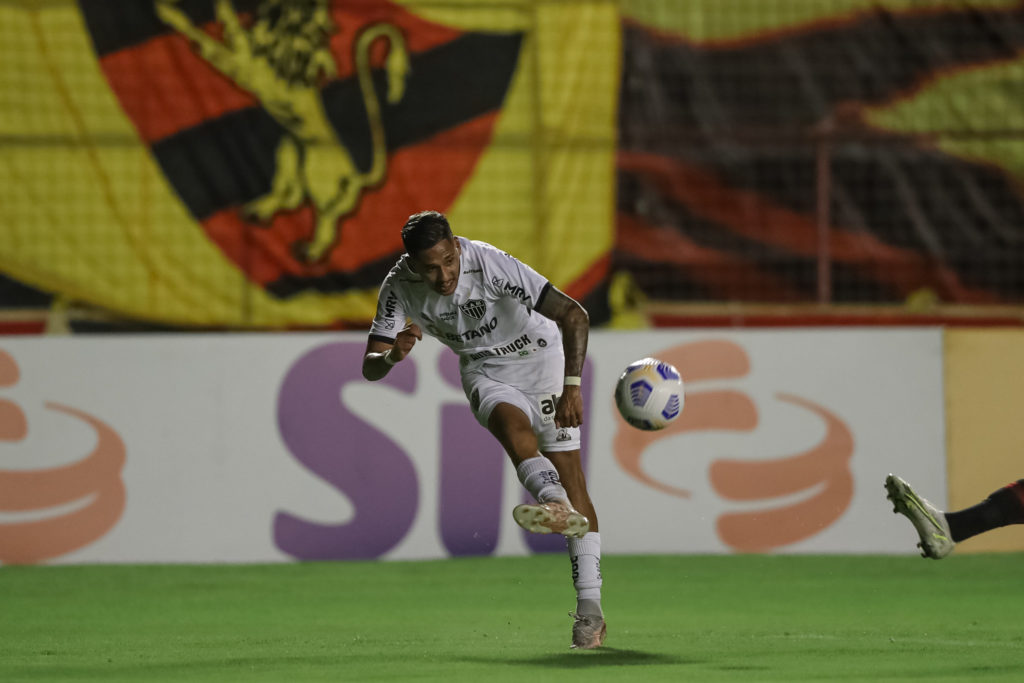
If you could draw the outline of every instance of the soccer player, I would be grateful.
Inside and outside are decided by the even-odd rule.
[[[425,331],[459,354],[462,385],[476,419],[495,436],[509,456],[521,482],[537,502],[516,506],[512,513],[517,524],[534,533],[557,533],[566,536],[577,597],[571,647],[589,649],[601,646],[607,633],[601,606],[600,539],[596,514],[588,493],[580,457],[580,426],[584,418],[580,376],[585,359],[590,321],[584,308],[524,263],[486,243],[453,235],[447,217],[434,210],[411,215],[401,233],[406,252],[383,280],[361,370],[366,380],[379,380],[407,356]]]
[[[990,494],[986,499],[971,507],[955,512],[945,512],[938,509],[927,500],[915,494],[909,484],[898,476],[890,474],[885,481],[887,497],[894,505],[894,512],[902,514],[908,518],[914,526],[920,538],[918,546],[922,551],[922,556],[940,560],[952,552],[956,543],[990,530],[1008,525],[1024,523],[1024,479],[1018,480]]]

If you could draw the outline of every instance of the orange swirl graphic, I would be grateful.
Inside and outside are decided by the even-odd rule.
[[[842,515],[852,501],[853,479],[849,466],[854,446],[852,434],[843,421],[825,408],[800,397],[782,393],[775,395],[781,400],[804,408],[817,414],[826,423],[826,435],[820,443],[804,453],[768,460],[718,460],[711,465],[709,473],[712,488],[725,500],[770,503],[781,497],[805,492],[815,494],[792,504],[720,515],[716,525],[720,540],[734,549],[744,552],[763,552],[808,538],[829,526]],[[693,391],[693,383],[702,380],[740,378],[750,372],[749,358],[741,346],[726,340],[708,340],[665,349],[651,354],[676,366],[686,382],[685,407],[679,419],[662,431],[646,432],[622,424],[615,436],[613,446],[616,461],[629,475],[659,492],[684,498],[691,497],[691,491],[661,482],[643,471],[642,460],[645,451],[660,439],[691,433],[720,431],[749,432],[758,427],[759,417],[755,402],[743,392],[728,389]]]
[[[15,512],[34,510],[41,511],[51,507],[76,502],[90,495],[93,499],[83,507],[68,513],[39,520],[0,524],[0,562],[11,564],[30,564],[62,555],[87,545],[104,535],[120,518],[125,506],[125,488],[120,475],[125,459],[125,448],[122,440],[108,425],[88,414],[60,404],[46,403],[47,408],[68,414],[89,423],[97,433],[97,446],[86,458],[66,466],[30,471],[0,470],[0,511]]]
[[[735,549],[746,552],[761,552],[802,540],[817,533],[838,519],[852,501],[853,481],[848,464],[853,452],[853,436],[843,422],[823,407],[795,396],[778,393],[778,399],[801,406],[819,415],[826,422],[826,435],[820,443],[806,452],[780,459],[761,461],[720,460],[714,463],[710,471],[711,484],[722,497],[733,500],[758,501],[794,494],[820,486],[818,493],[812,497],[791,505],[748,512],[724,514],[718,519],[717,528],[721,540]]]
[[[23,439],[27,433],[27,421],[24,413],[18,405],[6,399],[0,399],[0,441],[15,441]],[[17,382],[20,376],[19,368],[12,357],[6,352],[0,349],[0,387],[14,386]]]

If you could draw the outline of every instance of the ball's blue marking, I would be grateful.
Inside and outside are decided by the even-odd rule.
[[[680,413],[680,400],[678,394],[672,394],[661,413],[666,420],[672,420]]]
[[[639,407],[645,406],[653,390],[652,385],[646,380],[643,379],[633,382],[629,385],[630,393],[630,398],[632,405]]]
[[[676,380],[680,379],[680,376],[673,366],[667,363],[659,362],[657,365],[657,372],[665,379],[671,379]]]

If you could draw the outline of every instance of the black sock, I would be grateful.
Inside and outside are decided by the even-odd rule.
[[[958,542],[992,529],[1013,524],[1024,523],[1024,478],[995,492],[979,504],[957,512],[946,513],[946,519],[949,525],[953,542]]]

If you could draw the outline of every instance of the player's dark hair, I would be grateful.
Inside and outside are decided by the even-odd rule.
[[[453,234],[447,219],[441,212],[429,210],[417,213],[409,217],[402,229],[401,236],[407,253],[412,255],[430,248],[443,240],[453,238]]]

